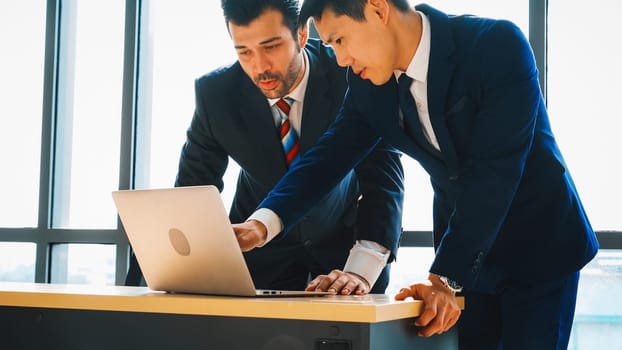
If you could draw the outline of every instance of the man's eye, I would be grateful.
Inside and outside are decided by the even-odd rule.
[[[334,44],[341,45],[342,41],[342,40],[343,39],[339,38],[334,41],[336,43]]]

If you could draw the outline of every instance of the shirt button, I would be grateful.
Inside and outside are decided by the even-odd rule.
[[[303,243],[304,245],[304,246],[308,248],[309,247],[312,245],[312,241],[311,240],[307,240]]]

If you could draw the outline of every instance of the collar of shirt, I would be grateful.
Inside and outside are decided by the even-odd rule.
[[[310,65],[306,51],[303,47],[302,51],[303,57],[303,68],[304,72],[301,81],[295,89],[289,92],[286,96],[292,98],[296,101],[292,106],[289,117],[291,125],[297,132],[300,136],[300,131],[303,107],[304,98],[310,74]],[[267,99],[270,106],[273,107],[274,105],[279,99]],[[276,125],[280,125],[280,118],[277,113],[275,116],[275,121]]]

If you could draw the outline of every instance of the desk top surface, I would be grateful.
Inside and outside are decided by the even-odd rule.
[[[285,297],[263,298],[235,297],[182,294],[176,294],[157,292],[145,287],[104,286],[52,284],[0,282],[0,306],[93,310],[128,312],[140,312],[216,316],[269,318],[348,322],[374,323],[419,316],[422,309],[422,301],[418,300],[395,301],[392,296],[379,294],[360,296]]]

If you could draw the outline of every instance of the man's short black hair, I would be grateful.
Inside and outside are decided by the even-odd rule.
[[[321,19],[321,15],[326,8],[330,8],[334,13],[337,16],[345,15],[359,22],[365,20],[364,11],[367,0],[305,0],[300,11],[299,24],[305,24],[310,17]],[[389,0],[399,11],[405,11],[411,7],[407,0]]]
[[[284,19],[284,23],[291,31],[295,40],[297,38],[298,26],[299,4],[299,0],[221,0],[221,6],[226,23],[230,22],[236,25],[245,26],[262,15],[266,10],[275,10],[281,12]]]

